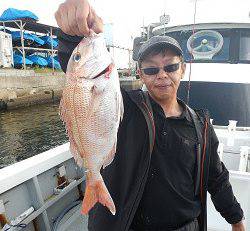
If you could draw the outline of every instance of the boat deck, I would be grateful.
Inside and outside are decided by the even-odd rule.
[[[78,200],[84,195],[85,187],[85,176],[84,169],[78,167],[75,162],[69,150],[69,142],[37,155],[4,168],[0,170],[0,204],[6,212],[6,216],[10,222],[21,223],[28,225],[23,231],[35,231],[37,226],[41,230],[52,231],[63,230],[82,231],[87,231],[88,217],[81,214],[81,201]],[[228,129],[220,127],[218,128],[214,127],[220,141],[224,144],[223,149],[219,151],[220,156],[230,171],[230,180],[236,197],[241,205],[245,215],[246,230],[250,230],[250,200],[249,196],[250,188],[250,159],[245,158],[246,154],[244,153],[245,145],[250,146],[250,135],[249,130],[236,130],[233,135],[228,134]],[[218,213],[215,209],[209,195],[208,198],[208,231],[230,231],[231,227]],[[70,183],[65,188],[60,189],[58,183],[58,175],[65,175]],[[33,209],[31,213],[26,214],[29,209]],[[239,170],[240,167],[246,169]]]

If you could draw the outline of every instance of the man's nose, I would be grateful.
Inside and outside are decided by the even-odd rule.
[[[157,78],[168,78],[169,76],[167,72],[165,72],[163,68],[160,68],[158,75],[157,73]]]

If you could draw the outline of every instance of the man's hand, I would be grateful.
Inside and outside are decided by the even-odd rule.
[[[242,221],[238,222],[240,223],[232,224],[232,231],[245,231],[245,229],[244,225]]]
[[[91,29],[96,33],[104,32],[103,31],[103,24],[102,19],[98,16],[97,15],[94,10],[89,4],[88,0],[66,0],[65,2],[61,4],[55,14],[55,17],[58,25],[64,33],[74,36],[74,35],[83,36],[88,36],[90,32],[90,28]]]

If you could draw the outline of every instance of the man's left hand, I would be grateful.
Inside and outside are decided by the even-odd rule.
[[[239,222],[235,224],[232,224],[232,231],[246,231],[245,228],[245,227],[242,221]]]

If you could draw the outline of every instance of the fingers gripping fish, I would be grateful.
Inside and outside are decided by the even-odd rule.
[[[110,210],[113,215],[117,212],[113,201],[100,173],[100,168],[104,168],[112,162],[116,151],[117,135],[119,124],[123,114],[123,103],[120,88],[118,73],[114,66],[112,59],[106,47],[103,35],[91,32],[90,36],[82,40],[73,52],[67,66],[66,78],[66,82],[60,103],[60,115],[65,124],[70,143],[70,149],[78,165],[86,168],[86,188],[82,208],[82,213],[86,215],[96,202],[100,202]]]

